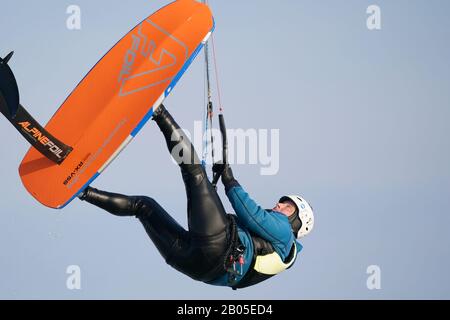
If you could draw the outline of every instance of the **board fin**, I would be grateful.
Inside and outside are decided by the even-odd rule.
[[[0,58],[0,93],[4,98],[6,103],[8,114],[11,118],[14,118],[17,112],[19,104],[19,95],[18,88],[16,80],[12,71],[8,65],[8,61],[12,58],[13,52],[11,52],[4,58]]]
[[[35,120],[19,102],[19,93],[17,83],[13,73],[8,65],[8,61],[12,58],[13,51],[4,58],[0,58],[0,111],[33,147],[37,149],[44,156],[57,164],[61,164],[68,155],[73,149],[57,139]]]

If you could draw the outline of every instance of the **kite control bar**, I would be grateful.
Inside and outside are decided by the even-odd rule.
[[[225,123],[223,114],[219,114],[219,121],[220,129],[222,137],[222,147],[223,151],[222,153],[223,157],[222,161],[214,164],[213,167],[213,171],[214,173],[213,178],[212,185],[216,188],[218,180],[219,180],[225,168],[225,167],[228,163],[228,149],[227,136]]]
[[[220,129],[222,137],[223,151],[223,163],[226,164],[228,163],[228,149],[227,136],[225,122],[223,114],[220,114],[219,117],[219,121]]]
[[[31,145],[47,158],[57,164],[61,164],[73,149],[57,139],[38,123],[26,110],[19,102],[19,93],[17,83],[12,71],[8,65],[8,61],[12,58],[13,51],[4,58],[0,58],[0,111],[11,123]]]

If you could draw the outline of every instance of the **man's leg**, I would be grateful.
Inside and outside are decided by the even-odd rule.
[[[192,239],[189,233],[183,228],[152,198],[140,196],[127,196],[103,191],[91,188],[88,188],[80,198],[81,199],[99,207],[115,215],[124,216],[136,216],[140,221],[151,239],[166,262],[175,269],[198,281],[212,280],[214,276],[209,276],[211,266],[207,264],[204,253],[194,246],[192,246]]]
[[[188,250],[190,240],[187,232],[152,198],[140,196],[129,196],[103,191],[88,187],[80,197],[81,200],[86,201],[103,209],[117,216],[136,216],[141,222],[150,238],[154,243],[160,253],[169,264],[170,257],[184,255]]]
[[[188,204],[188,217],[189,231],[195,235],[202,236],[216,236],[225,232],[227,223],[226,213],[222,203],[216,191],[212,186],[207,177],[205,170],[201,165],[198,157],[192,144],[163,105],[160,105],[154,114],[153,120],[157,123],[165,138],[169,151],[178,153],[175,158],[179,156],[185,161],[179,163],[186,189]]]

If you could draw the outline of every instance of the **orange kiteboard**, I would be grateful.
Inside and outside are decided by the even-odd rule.
[[[126,146],[152,116],[154,108],[160,105],[170,92],[204,45],[214,28],[214,23],[209,7],[194,0],[178,0],[164,7],[144,20],[121,39],[93,68],[78,85],[44,128],[72,149],[62,162],[58,164],[44,156],[34,148],[30,149],[19,167],[19,171],[23,184],[30,194],[44,205],[53,208],[63,208],[91,183]],[[24,130],[32,130],[26,126]]]

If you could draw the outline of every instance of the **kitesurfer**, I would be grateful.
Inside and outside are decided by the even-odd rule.
[[[233,172],[228,164],[221,166],[222,180],[228,197],[236,214],[227,214],[217,193],[200,162],[192,144],[162,104],[154,113],[153,118],[163,133],[170,153],[177,146],[186,161],[179,163],[187,194],[188,231],[181,227],[153,198],[142,196],[128,196],[102,191],[89,187],[78,197],[117,216],[135,216],[140,220],[149,236],[167,263],[177,270],[196,280],[213,285],[228,286],[234,289],[251,286],[269,278],[291,267],[303,246],[295,238],[300,238],[311,232],[314,224],[314,216],[311,206],[300,196],[282,196],[273,209],[265,210],[252,200],[244,189],[233,176]]]

